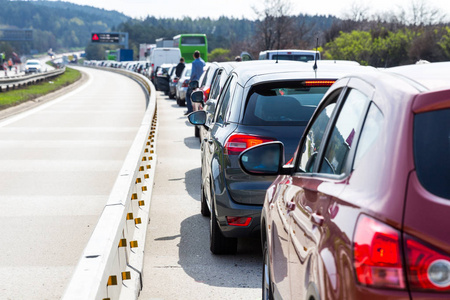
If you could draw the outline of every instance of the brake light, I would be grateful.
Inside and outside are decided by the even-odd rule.
[[[308,81],[304,81],[304,85],[308,87],[328,87],[334,84],[335,82],[335,80],[310,80]]]
[[[174,78],[173,81],[174,83],[178,83],[179,79],[178,78]]]
[[[402,261],[399,231],[383,223],[362,214],[357,223],[353,244],[354,264],[357,279],[359,283],[368,286],[404,289],[405,285],[403,273]]]
[[[188,87],[189,85],[189,80],[185,80],[182,85],[182,87]]]
[[[249,225],[251,221],[252,218],[250,217],[230,217],[228,216],[226,217],[228,225],[233,226],[245,227]]]
[[[406,241],[407,271],[408,280],[412,289],[419,290],[450,291],[450,257],[445,256],[414,240],[408,239]]]
[[[252,135],[238,134],[232,134],[227,140],[225,144],[224,150],[225,154],[232,155],[237,155],[246,149],[266,142],[270,142],[275,140],[275,139],[257,136]]]

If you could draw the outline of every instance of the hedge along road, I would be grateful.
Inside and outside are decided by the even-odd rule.
[[[157,98],[158,120],[157,152],[158,156],[150,213],[150,223],[148,227],[145,249],[143,280],[144,287],[139,297],[140,300],[159,299],[169,300],[178,299],[261,299],[261,289],[262,256],[259,239],[240,240],[237,255],[214,256],[209,249],[209,219],[204,217],[200,213],[200,147],[199,140],[195,138],[193,126],[187,123],[187,118],[182,114],[186,109],[177,106],[175,101],[159,93]]]
[[[2,278],[0,285],[0,299],[57,299],[62,296],[82,252],[95,226],[128,151],[135,137],[145,111],[146,97],[141,87],[134,81],[124,76],[109,72],[83,68],[90,78],[80,87],[58,98],[27,111],[0,121],[0,228],[0,271]]]

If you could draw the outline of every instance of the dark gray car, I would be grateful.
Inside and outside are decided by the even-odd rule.
[[[210,249],[214,254],[233,253],[237,251],[237,237],[259,236],[260,226],[260,216],[266,190],[276,177],[263,177],[247,175],[239,168],[238,157],[241,152],[248,148],[261,143],[273,141],[280,141],[285,145],[287,161],[293,156],[303,131],[320,100],[334,81],[344,75],[364,67],[343,63],[317,62],[318,70],[313,70],[314,63],[294,62],[258,61],[254,62],[243,62],[231,72],[219,96],[212,119],[208,120],[207,129],[202,145],[202,215],[211,215],[210,227]],[[195,125],[205,125],[207,118],[206,111],[196,111],[189,116],[190,122]]]

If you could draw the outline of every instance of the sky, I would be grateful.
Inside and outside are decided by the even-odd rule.
[[[208,17],[216,19],[224,15],[228,17],[256,19],[256,15],[253,9],[254,7],[259,8],[263,7],[264,0],[196,0],[194,1],[184,0],[76,0],[64,0],[73,3],[92,6],[109,10],[115,10],[134,18],[144,18],[147,16],[181,18],[188,16],[194,19],[201,17]],[[408,8],[412,6],[412,1],[422,1],[431,7],[437,8],[445,14],[450,15],[450,2],[447,0],[370,0],[317,0],[291,0],[292,8],[292,14],[297,15],[301,13],[313,15],[331,15],[342,17],[348,12],[345,11],[355,3],[367,7],[370,14],[375,12],[383,13],[388,12],[397,11],[401,8]]]

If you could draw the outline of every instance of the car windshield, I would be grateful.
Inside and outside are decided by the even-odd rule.
[[[450,186],[448,180],[448,174],[450,174],[450,126],[447,125],[450,118],[450,109],[444,109],[435,111],[417,114],[414,119],[414,156],[417,175],[423,187],[433,194],[450,200]]]
[[[285,83],[266,84],[252,88],[249,95],[244,115],[243,124],[248,125],[284,126],[289,125],[306,125],[323,96],[329,88],[328,86],[305,86],[303,82],[283,82]]]
[[[304,61],[309,61],[314,60],[314,55],[307,55],[301,54],[303,55],[297,54],[280,54],[278,55],[273,55],[272,58],[274,60],[285,60]]]
[[[27,65],[39,65],[39,62],[27,62]]]

